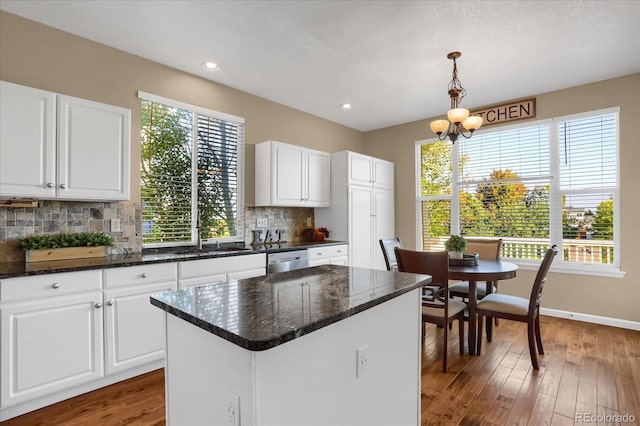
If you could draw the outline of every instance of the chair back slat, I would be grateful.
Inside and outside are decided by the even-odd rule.
[[[467,248],[464,254],[472,254],[477,253],[480,259],[495,260],[499,260],[502,246],[502,239],[483,239],[467,238]]]
[[[558,252],[557,246],[554,245],[547,250],[537,273],[532,290],[529,307],[529,314],[538,309],[541,299],[548,272],[552,262]]]
[[[383,254],[386,265],[387,270],[390,271],[396,270],[398,269],[396,257],[394,250],[395,246],[396,247],[402,248],[402,244],[399,238],[395,238],[391,239],[380,239],[379,241]]]

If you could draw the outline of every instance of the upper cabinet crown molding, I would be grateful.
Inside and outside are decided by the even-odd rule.
[[[130,185],[131,113],[129,109],[58,94],[42,90],[1,81],[0,92],[0,197],[33,197],[43,199],[98,201],[117,201],[130,199]]]
[[[268,141],[256,144],[255,157],[255,206],[317,207],[328,207],[330,203],[330,154],[323,152],[275,141]]]

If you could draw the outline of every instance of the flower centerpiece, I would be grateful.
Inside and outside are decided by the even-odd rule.
[[[18,248],[22,249],[26,253],[26,262],[31,262],[53,260],[60,260],[80,258],[103,257],[107,255],[107,248],[114,245],[112,237],[101,232],[88,232],[84,233],[78,233],[47,235],[37,235],[26,238],[18,242]]]
[[[455,259],[463,259],[463,253],[466,249],[467,245],[467,241],[461,236],[457,235],[451,235],[449,239],[444,243],[445,248],[449,251],[450,258]]]

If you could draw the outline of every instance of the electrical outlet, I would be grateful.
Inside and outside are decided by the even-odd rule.
[[[113,233],[118,232],[122,232],[121,227],[120,219],[116,218],[110,220],[110,224],[111,232]]]
[[[356,354],[357,362],[356,377],[361,377],[366,374],[369,368],[368,353],[368,344],[367,346],[363,346],[357,349]]]
[[[240,397],[232,392],[227,390],[227,398],[225,404],[227,423],[229,425],[240,426]]]
[[[264,228],[268,227],[268,219],[266,218],[257,218],[256,221],[256,227],[260,228]]]
[[[306,220],[306,226],[310,227],[311,225],[312,227],[312,219],[311,217],[307,217]]]

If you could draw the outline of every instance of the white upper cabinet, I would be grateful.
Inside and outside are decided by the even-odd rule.
[[[128,200],[130,191],[130,110],[123,108],[71,97],[59,95],[58,103],[58,198],[90,200]]]
[[[358,185],[372,185],[377,188],[393,189],[394,183],[394,164],[384,160],[357,153],[349,152],[348,159],[348,172],[349,178],[348,183]]]
[[[54,198],[56,192],[55,183],[56,155],[55,151],[56,133],[56,97],[54,93],[0,81],[0,196],[11,197],[22,197],[29,196],[45,198]]]
[[[328,207],[330,203],[330,154],[297,146],[274,141],[268,141],[256,145],[255,164],[255,206],[320,207]]]
[[[1,94],[0,125],[0,197],[34,197],[43,199],[113,201],[130,199],[130,110],[123,108],[62,95],[0,81]]]

